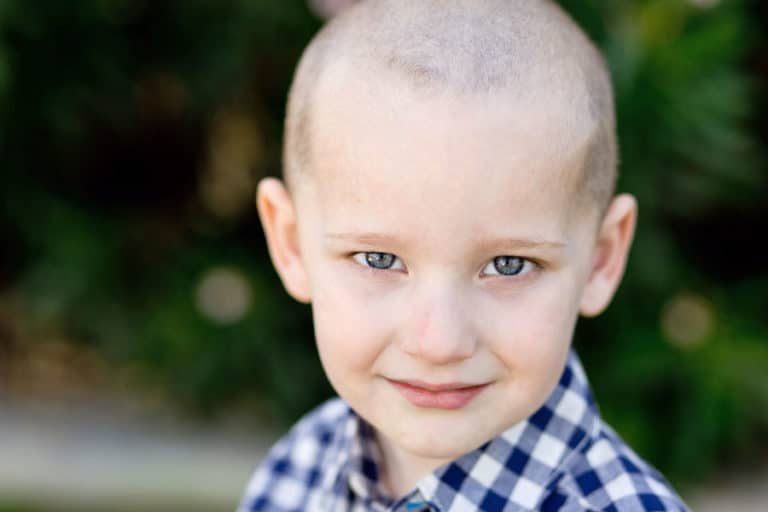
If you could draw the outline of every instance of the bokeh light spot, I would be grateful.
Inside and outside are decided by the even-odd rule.
[[[715,312],[711,302],[702,296],[689,293],[682,293],[673,297],[663,308],[661,314],[661,324],[665,339],[674,345],[684,347],[696,346],[702,343],[712,334],[715,324]]]
[[[248,312],[252,302],[252,291],[245,274],[238,269],[226,267],[215,267],[206,272],[200,281],[196,293],[196,303],[198,311],[206,318],[215,323],[225,325],[236,323]]]
[[[203,204],[209,212],[220,219],[234,219],[252,207],[254,184],[253,172],[263,160],[263,151],[262,134],[255,120],[238,110],[222,110],[213,118],[208,139],[209,160],[200,181],[200,195]]]

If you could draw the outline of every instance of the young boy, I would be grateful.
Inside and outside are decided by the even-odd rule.
[[[274,447],[253,476],[241,505],[240,511],[352,511],[687,510],[661,475],[645,463],[601,420],[579,361],[569,345],[578,315],[596,316],[607,306],[621,278],[634,229],[637,204],[629,194],[614,195],[617,156],[610,80],[598,52],[571,19],[549,0],[364,0],[327,24],[304,52],[289,96],[284,157],[285,184],[270,177],[259,184],[257,202],[273,261],[289,295],[312,306],[319,359],[339,396],[308,414]]]

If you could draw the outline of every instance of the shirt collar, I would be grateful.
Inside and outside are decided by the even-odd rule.
[[[535,508],[545,496],[547,488],[556,482],[571,460],[597,433],[599,415],[582,366],[575,352],[571,351],[557,385],[544,404],[533,414],[475,450],[438,469],[418,482],[417,488],[423,499],[440,505],[454,502],[457,494],[464,492],[484,492],[490,489],[496,494],[524,508]],[[336,494],[345,491],[354,493],[365,502],[388,506],[393,502],[387,495],[379,478],[379,462],[381,458],[372,427],[351,410],[344,427],[334,441],[338,449],[326,475],[326,486],[333,487]]]
[[[351,493],[356,496],[364,502],[380,504],[386,506],[393,502],[384,489],[380,476],[379,469],[382,458],[375,436],[373,427],[349,408],[341,429],[337,430],[331,443],[332,447],[332,454],[324,471],[323,487],[332,492],[328,495],[344,499]],[[338,508],[330,506],[329,510]]]

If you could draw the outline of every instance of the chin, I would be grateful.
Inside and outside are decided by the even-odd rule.
[[[495,436],[495,432],[481,432],[471,428],[448,428],[444,427],[438,428],[420,429],[416,432],[401,432],[393,440],[400,448],[420,457],[446,461],[456,459],[477,448]]]

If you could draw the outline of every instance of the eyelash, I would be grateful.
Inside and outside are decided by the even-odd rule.
[[[497,276],[515,278],[525,275],[541,267],[537,262],[526,258],[508,255],[497,256],[484,265],[483,270],[483,275],[490,276]],[[376,252],[370,251],[368,252],[358,252],[352,254],[352,259],[359,265],[372,272],[381,271],[400,271],[406,269],[401,259],[391,253]],[[522,269],[518,272],[514,274],[503,274],[495,269],[497,258],[513,258],[522,260]],[[395,262],[399,262],[399,267],[393,268],[394,264],[386,268],[381,268],[375,267],[369,264],[371,255],[377,255],[378,257],[387,256],[393,257]],[[494,273],[486,273],[485,269],[492,267],[497,271]]]

